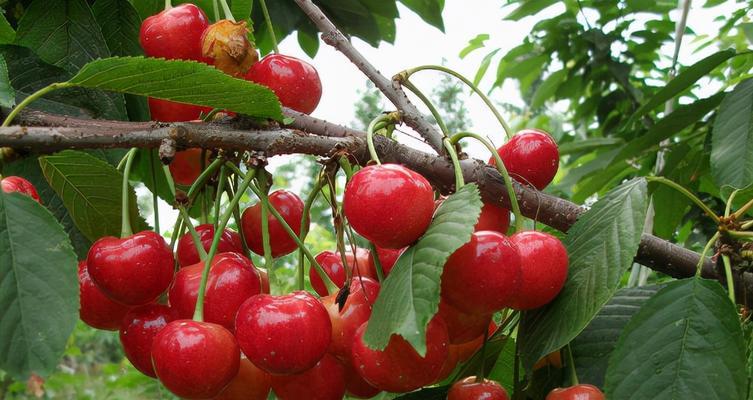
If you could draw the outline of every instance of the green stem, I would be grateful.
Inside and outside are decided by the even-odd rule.
[[[265,266],[272,279],[272,270],[274,263],[271,247],[269,231],[269,205],[268,196],[269,186],[267,185],[266,172],[262,169],[257,175],[257,181],[260,187],[258,193],[261,203],[261,217],[262,239],[264,254]]]
[[[259,0],[259,1],[267,28],[271,39],[273,44],[274,51],[277,55],[279,52],[278,44],[272,23],[265,0]]]
[[[178,240],[182,235],[184,227],[183,221],[182,217],[178,218],[177,218],[172,231],[170,244],[170,248],[175,252],[175,246]]]
[[[203,311],[206,286],[211,265],[211,261],[216,254],[222,234],[229,220],[233,210],[237,205],[250,184],[255,175],[256,170],[251,170],[245,176],[241,183],[238,190],[231,200],[229,206],[225,211],[218,222],[210,249],[204,267],[197,297],[197,301],[193,319],[199,321],[203,321]]]
[[[753,227],[753,220],[747,222],[742,225],[741,224],[741,229],[745,230],[750,228]]]
[[[219,220],[221,208],[221,203],[222,195],[224,192],[226,181],[226,176],[227,170],[223,165],[220,170],[220,174],[216,191],[216,196],[215,200],[213,217],[215,224]]]
[[[450,140],[445,137],[443,140],[443,144],[449,155],[452,161],[454,171],[455,181],[455,190],[458,190],[464,186],[464,179],[458,156],[453,145]]]
[[[577,373],[573,356],[570,344],[566,345],[566,351],[567,361],[570,371],[571,386],[579,385],[579,379],[578,381]]]
[[[372,120],[369,125],[367,129],[367,144],[370,156],[372,160],[376,162],[377,165],[381,165],[381,162],[376,151],[373,139],[374,132],[376,131],[379,124],[387,121],[389,117],[386,115],[380,115]]]
[[[230,21],[235,22],[235,20],[232,14],[232,12],[226,0],[220,0],[221,5],[226,19]]]
[[[138,149],[136,148],[132,148],[127,155],[124,171],[123,173],[121,205],[121,239],[132,235],[133,233],[130,221],[129,202],[130,189],[129,178],[131,169],[135,155]]]
[[[517,199],[512,180],[501,158],[491,142],[479,135],[471,132],[461,132],[454,135],[450,139],[451,144],[455,144],[460,140],[466,137],[470,137],[475,139],[482,143],[491,153],[495,161],[495,165],[498,171],[503,178],[507,191],[513,213],[515,217],[515,231],[518,232],[522,231],[524,227],[523,223],[524,219]]]
[[[238,232],[240,237],[243,250],[243,254],[248,258],[251,259],[251,254],[246,241],[244,232],[241,226],[241,216],[239,204],[236,204],[236,207],[233,208],[233,217],[235,221],[238,228]],[[238,180],[239,175],[235,174],[233,176],[233,182],[226,187],[228,199],[232,199],[237,191],[239,181]]]
[[[201,261],[206,260],[207,254],[203,246],[197,231],[190,220],[190,217],[184,206],[180,205],[178,208],[184,225],[188,230],[191,236],[196,249]]]
[[[55,90],[70,87],[76,85],[66,82],[62,82],[58,83],[53,83],[35,92],[27,97],[23,100],[11,111],[3,122],[2,127],[10,126],[11,123],[18,114],[27,106],[32,102],[46,94]]]
[[[152,181],[154,185],[154,190],[152,193],[152,198],[154,218],[154,223],[155,231],[160,235],[159,212],[159,206],[157,193],[156,168],[154,161],[155,155],[155,150],[151,148],[148,152],[150,169]]]
[[[418,97],[425,104],[436,121],[444,137],[449,137],[449,131],[441,116],[439,112],[428,97],[421,92],[415,85],[406,78],[402,83],[402,86],[406,87]]]
[[[723,254],[722,257],[725,269],[725,276],[727,281],[727,285],[729,297],[733,304],[736,304],[736,300],[734,284],[733,280],[732,271],[731,261],[729,256]]]
[[[208,206],[207,185],[203,185],[201,192],[203,195],[201,198],[201,216],[200,220],[201,224],[208,224]],[[202,171],[206,169],[206,162],[207,150],[202,148],[200,155],[200,167]]]
[[[171,0],[165,0],[164,10],[168,10],[172,8]]]
[[[732,215],[735,219],[739,219],[740,218],[752,207],[753,207],[753,199],[751,199],[739,209],[734,213]],[[731,201],[729,199],[728,204],[728,208]],[[737,192],[737,190],[733,193],[733,194]]]
[[[176,191],[175,188],[175,184],[170,171],[169,169],[169,165],[163,165],[162,167],[170,192],[174,195]]]
[[[453,76],[460,80],[472,89],[480,97],[495,116],[503,128],[509,140],[515,134],[489,98],[472,82],[457,72],[443,66],[433,65],[427,65],[409,69],[405,71],[405,81],[414,73],[423,70],[434,70],[443,72]]]
[[[725,217],[729,217],[731,212],[732,204],[736,196],[740,191],[740,189],[736,189],[731,193],[726,202],[724,215]]]
[[[189,189],[187,195],[189,202],[193,202],[200,189],[202,189],[208,179],[219,167],[223,165],[224,161],[221,157],[218,157],[204,169],[194,182]]]
[[[486,375],[486,351],[487,345],[489,338],[488,329],[484,331],[484,337],[481,349],[481,364],[480,369],[476,377],[476,382],[479,383],[483,382]]]
[[[657,182],[668,186],[680,192],[699,207],[718,225],[720,222],[720,218],[705,204],[697,197],[689,191],[680,185],[666,178],[657,176],[655,177],[646,177],[645,179],[650,182]]]
[[[213,10],[215,21],[219,21],[220,20],[220,16],[218,0],[213,0]]]
[[[305,240],[308,234],[310,221],[310,210],[315,200],[318,196],[324,184],[324,179],[319,175],[314,187],[304,203],[303,213],[300,232],[300,241],[305,244]],[[299,248],[299,252],[297,270],[297,286],[299,290],[303,290],[305,287],[305,277],[304,258],[305,256],[303,250]]]
[[[704,247],[698,262],[696,269],[696,276],[700,276],[706,257],[708,253],[714,245],[720,236],[719,232],[716,232]]]
[[[380,284],[384,281],[384,273],[382,265],[375,245],[371,242],[369,242],[369,246],[372,257],[374,262],[378,280]]]

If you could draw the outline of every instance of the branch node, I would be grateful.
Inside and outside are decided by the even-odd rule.
[[[162,163],[166,165],[171,163],[176,153],[176,140],[170,137],[163,139],[159,147],[159,157]],[[174,131],[171,129],[171,136]]]

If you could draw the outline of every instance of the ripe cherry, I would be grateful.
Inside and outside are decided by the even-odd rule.
[[[508,230],[510,222],[510,211],[496,204],[485,202],[482,207],[480,216],[478,221],[474,227],[474,231],[488,230],[506,234]]]
[[[381,390],[372,386],[360,376],[353,366],[351,361],[343,361],[345,373],[345,385],[347,394],[351,397],[365,399],[369,399],[375,396],[381,392]]]
[[[272,388],[274,392],[279,400],[297,400],[301,399],[314,400],[341,400],[345,394],[345,373],[343,365],[333,356],[329,354],[325,354],[314,367],[300,373],[292,375],[272,375]]]
[[[385,278],[388,276],[399,257],[406,248],[394,249],[389,249],[376,247],[376,252],[381,264],[383,274]],[[374,261],[374,254],[369,253],[369,269],[371,277],[378,277],[376,270],[376,265]]]
[[[271,377],[268,373],[257,367],[246,358],[241,358],[240,365],[238,373],[224,390],[213,400],[267,400],[271,387]]]
[[[126,305],[143,305],[154,301],[170,287],[174,273],[174,259],[171,249],[160,235],[152,231],[143,231],[125,238],[107,237],[101,238],[94,243],[88,253],[87,262],[89,274],[96,285],[111,299]]]
[[[346,272],[343,266],[341,254],[330,251],[322,251],[315,258],[333,282],[340,288],[344,285],[346,278]],[[357,248],[355,257],[351,251],[347,251],[345,257],[351,269],[351,277],[366,277],[376,279],[369,269],[369,251],[365,249]],[[309,271],[310,282],[315,291],[322,296],[326,296],[329,294],[327,289],[317,270],[312,267]]]
[[[288,295],[276,296],[262,294],[252,297],[241,305],[236,318],[236,336],[244,354],[257,366],[272,374],[297,374],[313,367],[323,356],[330,345],[332,329],[328,313],[322,304],[308,292],[298,291]]]
[[[446,327],[441,318],[435,316],[428,324],[426,332],[426,355],[422,358],[411,345],[399,335],[392,335],[388,344],[383,350],[373,350],[364,343],[363,336],[369,322],[365,323],[357,330],[352,348],[353,363],[355,368],[368,383],[375,387],[388,392],[408,392],[429,384],[435,381],[448,355],[449,340]]]
[[[80,301],[79,315],[81,320],[91,327],[104,330],[119,330],[122,320],[131,307],[116,302],[107,297],[94,283],[91,279],[88,272],[86,261],[80,261],[78,265],[78,270]]]
[[[344,360],[349,360],[351,356],[351,349],[355,334],[358,328],[369,319],[373,305],[379,293],[380,285],[375,281],[369,278],[359,278],[355,277],[351,280],[350,293],[341,310],[337,301],[338,294],[334,294],[321,298],[321,302],[328,311],[332,327],[332,339],[328,352]]]
[[[489,314],[506,307],[517,293],[520,283],[521,263],[517,248],[507,237],[497,232],[489,231],[481,231],[472,233],[471,240],[453,253],[446,262],[441,279],[441,292],[444,300],[459,310],[471,314]]]
[[[423,176],[405,167],[395,164],[369,165],[358,171],[346,185],[343,202],[344,212],[353,229],[378,247],[396,249],[411,245],[425,232],[431,221],[434,209],[433,188]]]
[[[509,397],[505,389],[497,382],[485,379],[479,380],[475,376],[471,376],[459,381],[455,382],[449,390],[447,400],[477,400],[481,399],[488,400],[509,400]]]
[[[169,169],[173,177],[175,183],[186,186],[190,186],[202,172],[202,167],[201,156],[204,150],[197,148],[191,148],[186,150],[176,152],[175,155],[169,165]],[[205,165],[209,164],[205,161]]]
[[[175,102],[161,99],[149,98],[148,101],[151,117],[152,120],[163,122],[183,122],[196,120],[200,118],[202,112],[206,114],[210,112],[212,108]]]
[[[214,257],[208,277],[204,300],[204,320],[221,325],[230,331],[234,331],[235,316],[241,304],[253,296],[262,293],[262,283],[260,275],[250,260],[238,253],[222,253]],[[174,283],[169,292],[169,300],[180,318],[190,319],[194,313],[204,266],[203,261],[181,269],[176,274]]]
[[[276,94],[283,106],[309,115],[316,109],[322,94],[322,87],[320,78],[315,68],[305,61],[289,56],[278,54],[271,54],[252,65],[244,79],[269,87]]]
[[[38,202],[41,202],[38,194],[33,184],[27,180],[21,177],[17,176],[9,176],[0,180],[0,186],[4,192],[8,193],[15,192],[21,193],[29,196]]]
[[[498,153],[511,177],[525,184],[530,184],[540,190],[544,189],[552,180],[556,174],[559,164],[559,154],[557,145],[550,135],[545,132],[534,129],[526,129],[517,133],[505,144],[497,149]],[[492,157],[488,163],[497,165]]]
[[[280,214],[297,235],[300,231],[304,205],[301,199],[294,193],[284,190],[277,190],[269,195],[269,202]],[[261,212],[261,204],[257,203],[244,211],[241,218],[241,225],[247,245],[253,252],[260,255],[264,254],[262,235]],[[269,212],[269,231],[270,243],[273,257],[283,256],[295,250],[297,246],[275,217]]]
[[[200,261],[193,239],[190,233],[185,233],[179,240],[177,245],[176,256],[179,265],[183,267],[195,264]],[[233,252],[243,254],[243,248],[239,234],[229,229],[225,229],[222,234],[220,240],[216,253]],[[212,242],[215,231],[213,224],[203,224],[195,228],[197,232],[204,249],[208,252]]]
[[[524,231],[513,235],[510,240],[518,249],[521,262],[521,283],[517,294],[510,303],[510,307],[519,310],[526,310],[541,307],[554,299],[562,288],[566,280],[568,272],[568,253],[558,238],[546,233],[533,231]]]
[[[153,304],[149,304],[132,309],[124,318],[120,330],[119,337],[126,356],[133,365],[137,369],[144,374],[151,377],[156,377],[151,357],[152,344],[155,336],[170,322],[176,319],[175,314],[171,308],[165,305]]]
[[[169,8],[155,15],[146,18],[141,25],[139,39],[145,54],[149,57],[159,57],[169,59],[194,60],[202,60],[201,37],[204,31],[209,25],[208,18],[200,8],[192,4],[184,4]]]
[[[451,344],[459,344],[469,342],[483,335],[487,330],[492,318],[492,314],[469,314],[461,311],[449,304],[444,300],[440,300],[438,313],[446,323]]]
[[[190,320],[175,320],[164,327],[154,338],[152,348],[152,358],[155,372],[160,381],[173,393],[183,398],[192,399],[203,399],[215,397],[229,384],[239,371],[240,353],[237,342],[231,333],[220,325]]]
[[[604,400],[605,398],[604,394],[595,386],[588,384],[581,384],[565,388],[558,388],[554,389],[547,395],[546,400]]]

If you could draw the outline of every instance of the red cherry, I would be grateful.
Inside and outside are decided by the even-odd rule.
[[[489,231],[481,231],[472,233],[471,240],[453,253],[445,264],[441,279],[441,291],[443,299],[459,310],[471,314],[489,314],[506,307],[517,293],[520,283],[521,263],[517,248],[507,237],[497,232]]]
[[[478,381],[476,376],[471,376],[459,381],[455,382],[449,390],[447,400],[510,400],[506,391],[498,382],[485,379]]]
[[[517,133],[505,144],[497,149],[498,153],[511,177],[525,184],[531,184],[541,191],[552,181],[557,172],[559,163],[559,154],[557,145],[550,135],[545,132],[534,129],[526,129]],[[489,162],[492,166],[497,164],[492,157]]]
[[[235,316],[241,304],[251,297],[261,293],[262,289],[261,277],[251,261],[238,253],[222,253],[214,257],[210,270],[207,282],[204,301],[204,321],[221,325],[230,331],[234,330]],[[169,292],[169,300],[180,318],[188,319],[193,316],[198,295],[204,263],[202,262],[180,269],[176,275],[174,283]]]
[[[440,300],[438,313],[446,323],[451,344],[459,344],[471,341],[483,335],[487,330],[492,318],[492,314],[470,314],[462,312],[445,301]]]
[[[152,120],[163,122],[183,122],[196,120],[200,118],[202,112],[206,114],[212,110],[211,108],[207,107],[181,103],[160,99],[148,98],[148,103]]]
[[[426,332],[426,340],[427,350],[425,356],[421,357],[409,343],[399,335],[392,335],[386,347],[382,351],[370,349],[364,342],[362,338],[369,322],[364,323],[356,332],[352,350],[353,361],[356,369],[366,381],[375,387],[388,392],[408,392],[429,384],[435,381],[448,355],[448,346],[449,340],[446,327],[441,318],[435,316],[428,324]]]
[[[17,176],[9,176],[0,180],[0,186],[4,192],[8,193],[15,192],[21,193],[29,196],[35,200],[41,203],[40,198],[33,184],[27,180],[21,177]]]
[[[198,177],[202,173],[201,156],[203,152],[202,149],[196,148],[191,148],[186,150],[176,152],[174,157],[169,165],[169,168],[175,183],[186,186],[190,186]],[[208,161],[208,153],[205,160]],[[205,165],[209,164],[205,161]]]
[[[372,306],[379,294],[380,286],[376,281],[368,278],[352,278],[350,288],[350,293],[341,311],[336,299],[337,293],[321,298],[321,302],[328,311],[332,327],[332,340],[328,351],[339,358],[345,360],[350,359],[353,340],[356,331],[364,322],[368,321],[371,314]]]
[[[149,304],[131,310],[123,319],[119,337],[126,356],[133,365],[137,369],[144,374],[151,377],[156,377],[152,363],[151,354],[152,345],[154,337],[170,322],[176,319],[175,314],[171,308],[165,305],[153,304]]]
[[[305,61],[289,56],[278,54],[271,54],[252,65],[244,79],[269,87],[277,95],[282,105],[306,114],[310,114],[316,109],[322,94],[322,87],[320,78],[315,68]]]
[[[304,205],[301,199],[294,193],[284,190],[277,190],[269,195],[269,202],[280,214],[296,234],[300,233]],[[257,203],[244,211],[241,218],[241,225],[247,245],[253,252],[260,255],[264,254],[262,238],[261,213],[261,204]],[[270,243],[273,257],[283,256],[295,250],[297,246],[275,217],[270,212],[269,217],[269,229]]]
[[[79,311],[80,319],[90,326],[98,329],[107,330],[117,330],[120,328],[122,319],[132,307],[115,302],[109,298],[94,284],[89,275],[86,261],[80,261],[78,265],[78,272],[80,295],[80,306]]]
[[[271,387],[271,377],[268,373],[257,367],[246,358],[241,358],[239,370],[237,375],[220,395],[214,398],[214,400],[267,400]]]
[[[345,385],[347,394],[351,397],[365,399],[369,399],[375,396],[381,392],[381,390],[372,386],[361,377],[355,369],[350,361],[343,361],[345,373]]]
[[[262,294],[252,297],[241,305],[236,318],[236,336],[243,352],[253,364],[273,374],[297,374],[313,367],[323,356],[330,345],[332,328],[327,311],[321,303],[308,292],[298,291],[288,295],[276,296]]]
[[[369,165],[358,171],[346,185],[343,202],[344,212],[353,229],[378,247],[398,249],[412,244],[425,232],[431,221],[434,209],[433,189],[423,176],[400,165],[395,164]]]
[[[190,233],[185,233],[179,240],[177,245],[176,256],[179,265],[183,267],[195,264],[200,261],[193,239]],[[243,255],[243,248],[239,234],[229,229],[225,229],[222,234],[216,253],[235,252]],[[197,232],[204,249],[209,252],[215,231],[213,224],[203,224],[195,228]]]
[[[541,307],[554,299],[562,288],[566,280],[568,272],[568,253],[558,238],[546,233],[533,231],[515,233],[509,240],[518,248],[521,262],[521,282],[518,294],[511,300],[510,307],[519,310],[526,310]]]
[[[188,320],[176,320],[168,324],[154,337],[152,348],[152,358],[155,372],[160,381],[175,395],[189,399],[203,399],[215,397],[229,384],[239,371],[240,353],[236,340],[228,330],[217,324]]]
[[[141,25],[139,39],[145,54],[149,57],[159,57],[169,59],[194,60],[202,60],[201,37],[204,31],[209,25],[208,18],[200,8],[192,4],[183,4],[165,10],[153,16],[146,18]]]
[[[174,273],[174,259],[171,249],[160,235],[152,231],[143,231],[125,238],[107,237],[101,238],[94,243],[88,253],[87,262],[89,274],[96,285],[111,299],[126,305],[143,305],[154,301],[170,287]]]
[[[314,400],[341,400],[345,394],[345,373],[343,365],[334,357],[329,354],[325,354],[315,366],[301,373],[293,375],[272,375],[272,387],[274,392],[279,400],[297,400],[301,399]]]
[[[339,253],[335,253],[331,251],[323,251],[315,257],[316,261],[320,264],[332,281],[340,288],[344,285],[346,278],[346,273],[342,263],[342,259]],[[350,251],[347,251],[345,257],[351,269],[352,277],[364,277],[376,279],[369,269],[369,251],[365,249],[357,248],[355,257]],[[317,293],[322,296],[326,296],[329,294],[326,286],[315,268],[310,268],[309,273],[310,281],[312,286]]]
[[[482,335],[471,341],[457,345],[449,344],[448,356],[436,380],[436,383],[442,381],[449,377],[459,363],[467,361],[472,355],[482,347],[484,339],[484,335]]]
[[[595,386],[588,384],[581,384],[566,388],[558,388],[554,389],[547,395],[546,400],[604,400],[605,398],[604,394]]]
[[[406,248],[394,249],[389,249],[376,247],[376,252],[381,264],[383,274],[385,279],[387,277],[394,266],[397,260]],[[377,277],[376,266],[374,262],[374,255],[370,253],[369,256],[369,269],[371,277]]]
[[[508,230],[510,222],[510,211],[494,203],[484,203],[477,223],[474,227],[474,231],[488,230],[506,234]]]

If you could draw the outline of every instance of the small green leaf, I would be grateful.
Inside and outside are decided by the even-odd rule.
[[[319,47],[319,39],[316,32],[314,30],[313,32],[307,29],[299,29],[297,35],[299,45],[304,51],[308,56],[313,58],[317,54]]]
[[[142,55],[143,51],[139,42],[139,32],[142,21],[137,12],[128,0],[97,0],[91,8],[112,56],[133,56]]]
[[[169,60],[138,57],[116,57],[93,61],[82,68],[77,75],[72,78],[68,83],[78,86],[152,97],[186,103],[225,109],[255,117],[283,120],[280,104],[273,92],[267,88],[244,80],[233,78],[214,68],[198,62]]]
[[[485,33],[483,34],[478,34],[475,38],[471,39],[466,47],[462,49],[460,53],[459,52],[459,56],[462,60],[466,56],[472,52],[485,46],[485,41],[489,39],[490,35]]]
[[[720,187],[728,185],[738,188],[743,188],[753,183],[753,79],[747,79],[736,86],[722,101],[713,127],[712,136],[710,162],[712,175],[716,184]]]
[[[747,22],[749,23],[742,23],[737,26],[742,30],[749,43],[753,44],[753,23]]]
[[[630,321],[625,328],[610,359],[606,375],[606,396],[611,400],[634,399],[713,399],[726,400],[745,399],[747,394],[746,363],[746,345],[736,309],[718,282],[699,278],[690,278],[672,282],[650,299]]]
[[[430,226],[418,242],[403,253],[395,264],[391,273],[383,283],[380,295],[375,302],[370,320],[364,336],[365,343],[370,347],[382,350],[387,344],[392,334],[399,334],[410,343],[421,356],[426,353],[425,330],[429,321],[436,313],[438,308],[441,276],[444,264],[452,253],[469,241],[480,212],[482,204],[478,188],[475,184],[467,184],[446,199],[438,209]]]
[[[4,56],[0,55],[0,106],[9,108],[15,106],[15,91],[11,85],[8,70],[8,66],[5,60]]]
[[[519,2],[520,6],[508,14],[505,18],[506,20],[517,21],[521,20],[522,18],[536,14],[544,9],[557,3],[557,0],[525,0]]]
[[[607,138],[593,137],[595,138],[577,139],[573,141],[560,144],[558,150],[560,155],[573,154],[573,153],[588,152],[599,149],[609,147],[613,147],[624,143],[624,140],[620,138]]]
[[[548,354],[563,347],[579,334],[591,321],[617,290],[622,275],[632,263],[637,251],[643,229],[647,207],[647,187],[645,179],[633,179],[612,190],[594,204],[586,213],[582,214],[568,232],[564,242],[569,258],[569,271],[567,280],[560,294],[545,307],[525,313],[521,322],[520,345],[523,365],[529,372],[536,361]]]
[[[0,191],[0,255],[0,307],[3,311],[0,320],[0,367],[18,380],[25,380],[32,373],[44,376],[54,371],[63,354],[68,337],[73,330],[78,317],[77,261],[66,234],[48,210],[29,197],[16,193],[4,193]]]
[[[404,5],[416,13],[426,22],[434,26],[444,33],[444,24],[442,16],[442,12],[444,7],[444,0],[398,0]]]
[[[544,102],[553,96],[561,84],[566,80],[568,72],[567,69],[562,69],[551,74],[540,84],[534,93],[531,102],[531,108],[538,108],[542,106]]]
[[[16,33],[5,17],[5,14],[0,12],[0,44],[10,44],[15,41]]]
[[[495,49],[489,53],[483,58],[481,63],[473,80],[473,84],[477,86],[483,78],[487,71],[493,58],[500,49]]]

